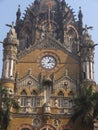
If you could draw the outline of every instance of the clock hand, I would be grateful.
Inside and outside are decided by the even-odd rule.
[[[48,62],[48,63],[52,63],[54,61],[50,59]]]

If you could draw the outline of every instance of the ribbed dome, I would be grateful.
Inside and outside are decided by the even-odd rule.
[[[65,0],[34,0],[34,3],[31,4],[30,7],[27,8],[27,10],[25,10],[25,14],[23,18],[24,19],[20,19],[20,9],[18,9],[18,11],[16,15],[17,17],[16,24],[15,28],[18,35],[18,39],[20,40],[19,49],[21,50],[25,50],[23,49],[30,47],[28,46],[34,45],[37,41],[37,43],[40,42],[50,36],[57,40],[61,41],[60,42],[65,44],[64,42],[69,39],[66,37],[69,37],[69,33],[67,33],[69,28],[69,26],[67,30],[66,31],[67,25],[74,23],[73,24],[75,23],[74,16],[72,11],[66,4]],[[71,47],[71,44],[67,41],[66,44],[70,44]],[[70,25],[70,29],[72,33],[72,29]],[[74,34],[73,37],[75,37]]]

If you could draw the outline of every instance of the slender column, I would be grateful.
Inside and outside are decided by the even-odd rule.
[[[89,67],[90,69],[89,65],[89,62],[86,62],[86,78],[89,79],[90,78],[90,74]]]
[[[90,62],[90,76],[93,81],[94,77],[94,73],[93,68],[93,64],[94,63]]]
[[[3,72],[2,76],[5,78],[8,78],[9,76],[9,60],[5,60],[4,63],[3,68]]]
[[[92,71],[93,75],[92,73],[93,77],[93,81],[94,79],[94,61],[92,64],[92,69],[93,73]]]
[[[11,58],[10,65],[10,75],[12,78],[13,74],[13,60]]]
[[[44,85],[44,103],[46,103],[46,87]]]
[[[83,73],[83,77],[85,80],[86,76],[86,62],[83,62],[82,68],[83,70],[82,69]]]

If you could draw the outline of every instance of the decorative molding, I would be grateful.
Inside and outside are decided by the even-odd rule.
[[[66,53],[75,59],[79,61],[79,56],[69,51],[68,51],[66,47],[64,47],[64,45],[60,43],[60,42],[55,39],[51,37],[47,37],[47,38],[37,43],[36,43],[23,51],[21,51],[18,55],[18,59],[22,58],[22,57],[31,52],[35,50],[36,49],[52,49],[57,50],[57,49],[61,50],[65,53]]]
[[[37,88],[39,85],[38,81],[32,76],[34,75],[28,74],[26,75],[20,79],[17,79],[16,84],[16,90],[18,91],[23,88],[27,88],[31,90],[32,88],[32,86]]]

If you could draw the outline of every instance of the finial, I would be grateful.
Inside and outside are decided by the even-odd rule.
[[[79,12],[78,16],[79,20],[82,20],[83,15],[81,9],[81,5],[79,8]]]
[[[65,8],[66,3],[65,0],[62,0],[61,3],[62,10],[66,9]]]
[[[16,27],[14,26],[14,22],[12,20],[12,24],[4,24],[7,26],[11,28],[12,28]]]
[[[8,34],[8,37],[15,38],[16,38],[16,34],[14,26],[14,22],[12,21],[11,27],[9,28],[11,28]]]
[[[91,26],[87,26],[87,24],[85,24],[85,28],[82,29],[86,32],[88,32],[88,29],[93,29],[93,27]]]
[[[12,28],[14,28],[14,21],[12,21]]]
[[[85,24],[85,32],[88,32],[87,24]]]
[[[18,21],[20,19],[21,13],[20,9],[20,5],[18,5],[18,9],[16,13],[17,19]]]
[[[79,6],[79,10],[81,10],[81,6]]]
[[[93,44],[91,37],[91,36],[88,31],[88,29],[92,29],[92,27],[88,27],[86,23],[84,29],[83,27],[84,33],[83,34],[85,42],[86,41],[90,41],[88,42],[90,46],[91,45]]]
[[[84,34],[87,38],[89,36],[87,24],[85,24],[84,33]]]
[[[17,6],[20,8],[20,5]]]
[[[82,20],[83,16],[81,9],[81,7],[79,7],[78,20],[79,18],[78,22],[79,32],[80,35],[82,35],[83,29],[83,24]]]

